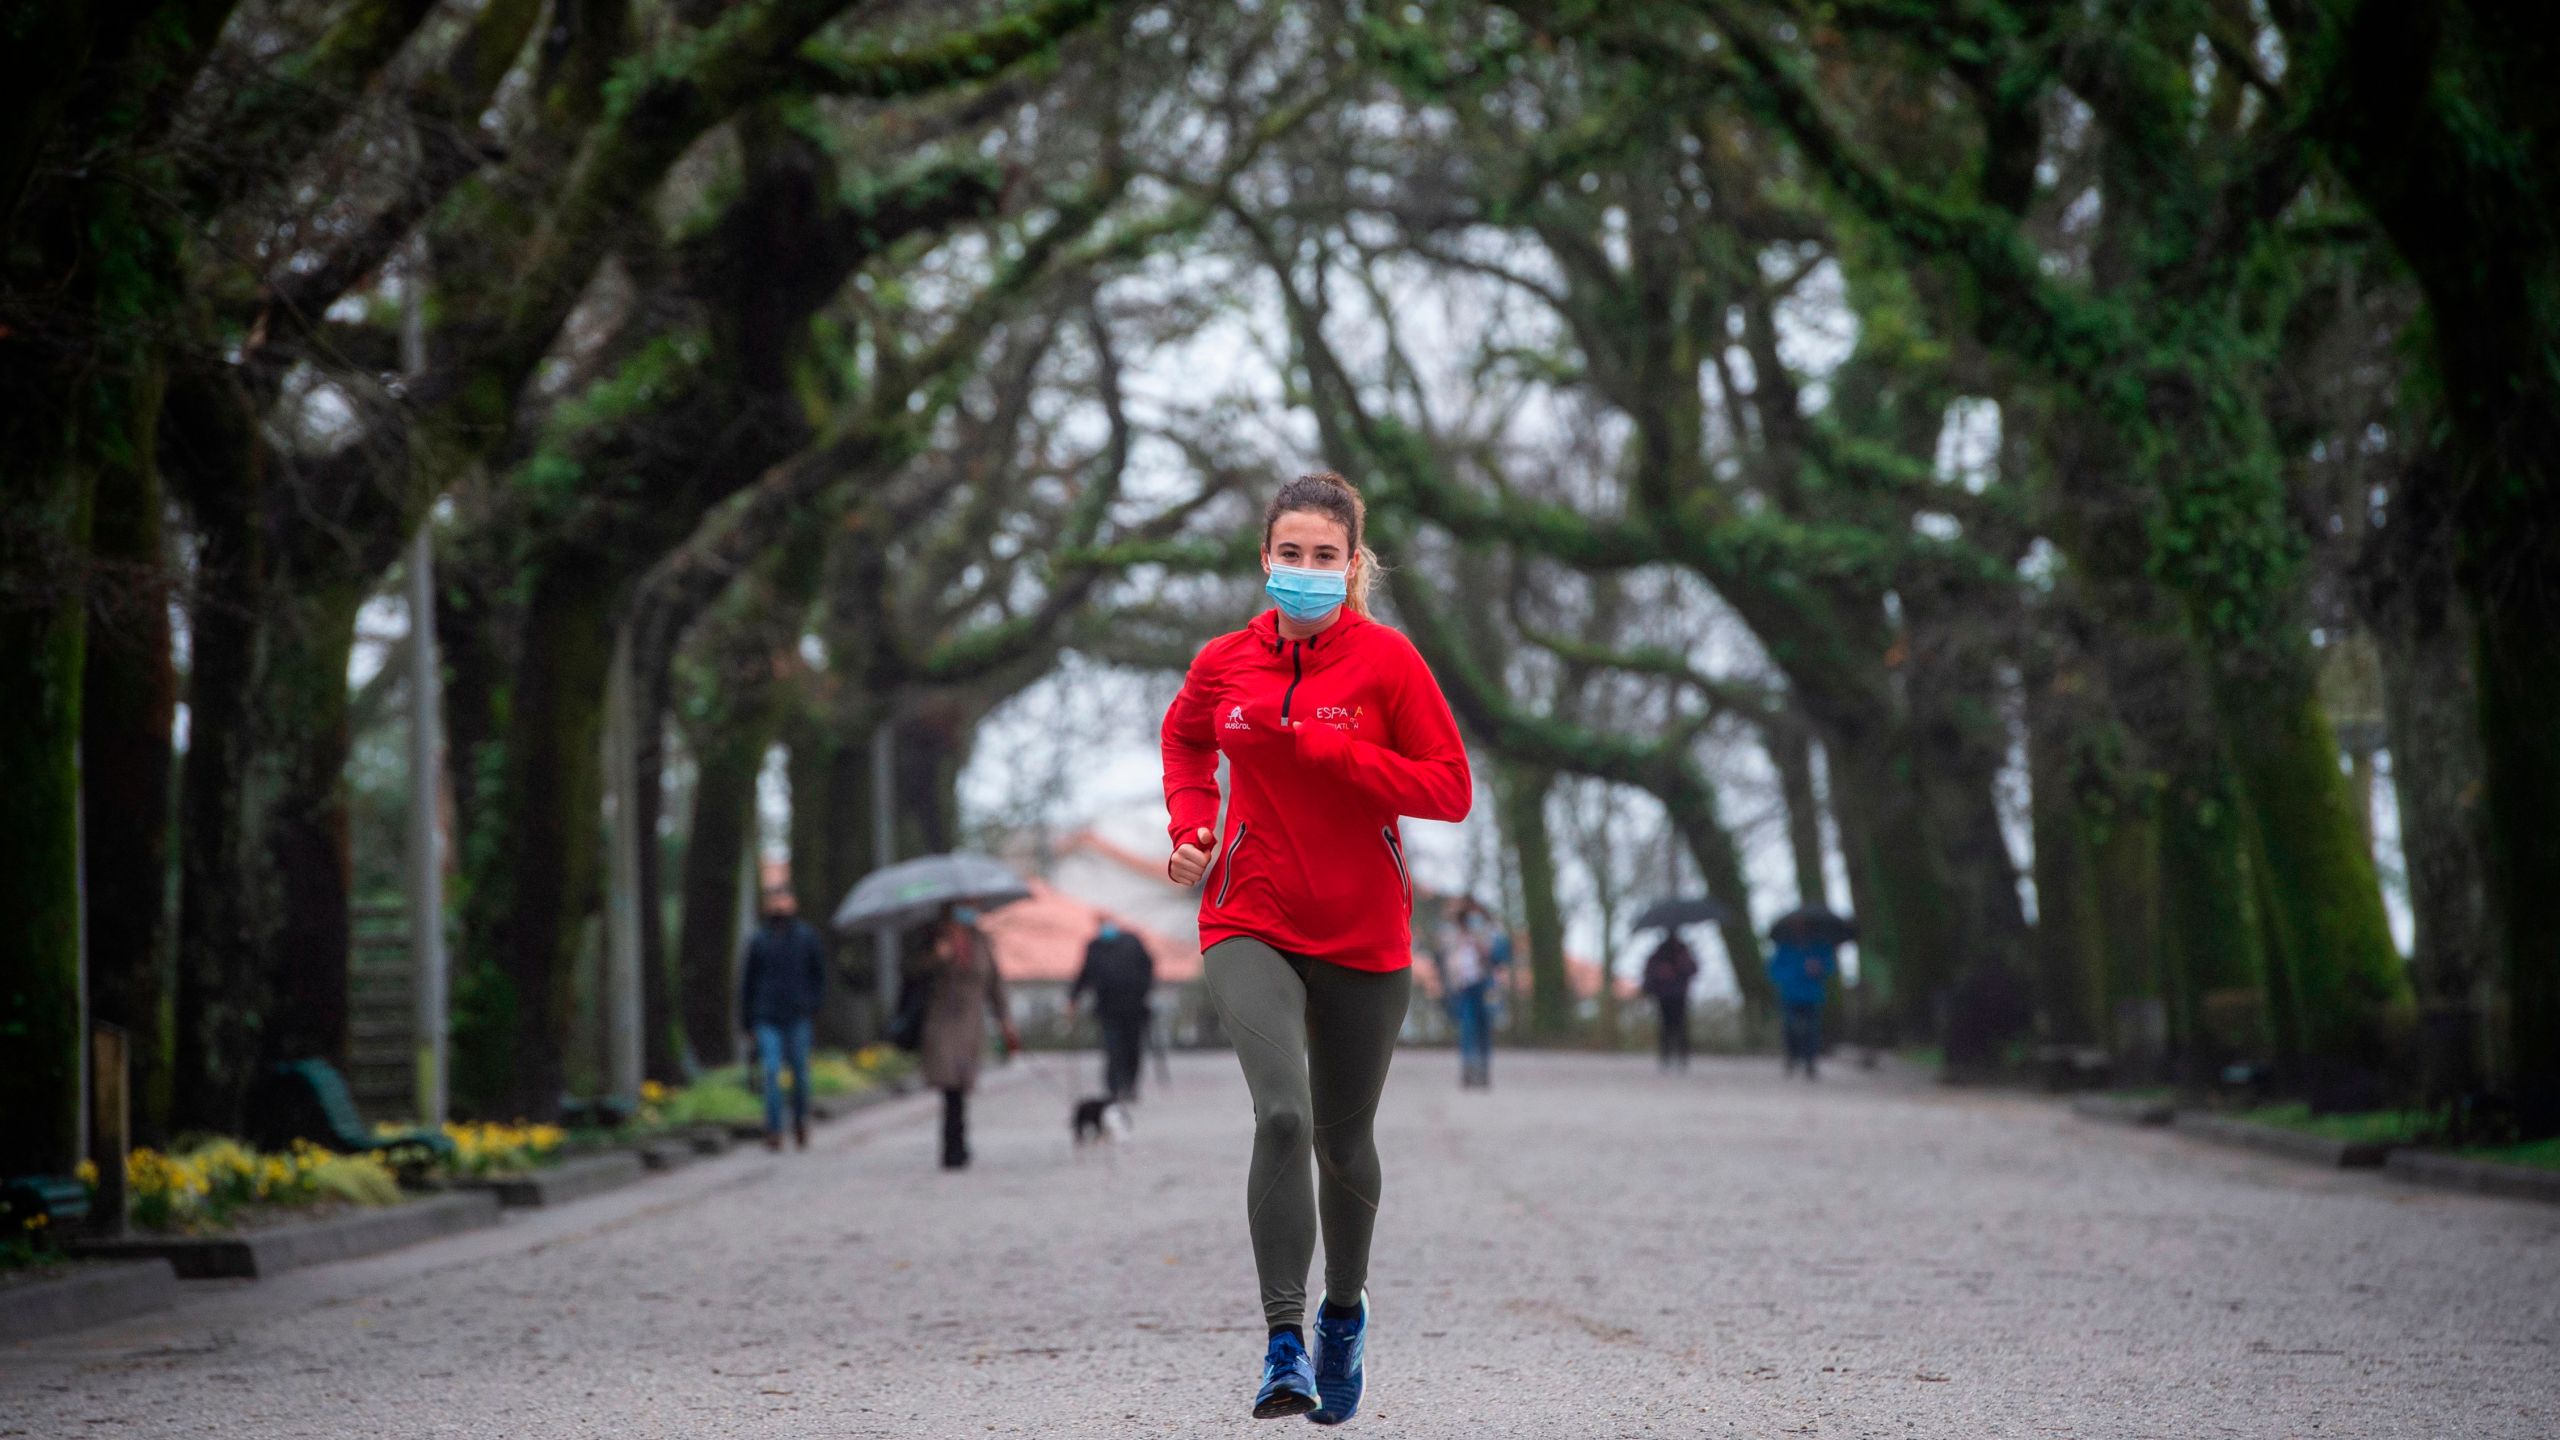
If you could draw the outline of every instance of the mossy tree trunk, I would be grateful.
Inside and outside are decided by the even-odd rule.
[[[2495,932],[2488,909],[2486,787],[2473,659],[2474,627],[2461,589],[2448,485],[2438,472],[2441,456],[2422,457],[2394,486],[2390,521],[2375,538],[2357,599],[2375,639],[2382,678],[2384,716],[2413,931],[2411,974],[2420,1008],[2419,1059],[2422,1095],[2432,1104],[2445,1104],[2480,1091],[2490,1079],[2483,1067],[2498,981]]]
[[[1526,958],[1529,986],[1525,1033],[1539,1039],[1559,1039],[1571,1032],[1575,1005],[1565,963],[1562,916],[1557,897],[1553,842],[1545,807],[1554,783],[1553,772],[1507,760],[1497,762],[1494,784],[1501,835],[1512,853],[1520,888],[1521,918],[1528,942]]]
[[[1862,928],[1861,958],[1882,958],[1873,976],[1861,975],[1861,988],[1875,987],[1865,1000],[1873,1013],[1889,1016],[1900,1040],[1911,1044],[1938,1035],[1941,1006],[1962,954],[1946,864],[1902,756],[1864,736],[1827,745],[1834,764],[1834,803],[1842,817],[1844,839],[1854,830],[1865,853],[1852,861],[1869,879],[1871,897],[1859,900],[1862,927],[1879,914],[1888,916],[1888,956],[1870,957],[1868,930]]]
[[[246,395],[231,384],[201,376],[180,378],[173,387],[171,417],[188,463],[178,471],[189,505],[197,545],[187,681],[188,746],[180,783],[179,899],[172,1125],[175,1130],[235,1130],[257,1063],[271,978],[252,940],[276,903],[269,870],[258,862],[247,797],[255,772],[260,616],[269,598],[269,547],[262,517],[265,457]]]
[[[2164,1070],[2169,1045],[2162,946],[2161,826],[2156,791],[2144,784],[2118,795],[2105,817],[2091,823],[2093,879],[2104,938],[2108,1038],[2121,1069],[2148,1079]]]
[[[722,667],[716,670],[731,682],[720,695],[707,697],[713,712],[687,729],[697,771],[684,855],[677,955],[677,985],[686,1041],[698,1062],[716,1067],[735,1059],[741,1033],[735,990],[742,870],[754,846],[758,780],[775,724],[770,666]]]
[[[349,1012],[350,894],[351,868],[345,776],[349,747],[347,669],[364,588],[343,574],[332,583],[299,586],[271,610],[258,690],[259,724],[252,766],[265,777],[251,784],[250,793],[263,799],[247,820],[269,872],[277,879],[279,904],[250,942],[270,973],[270,1007],[262,1026],[261,1053],[271,1061],[323,1058],[344,1069]]]
[[[2464,591],[2478,626],[2474,658],[2487,797],[2492,913],[2503,954],[2511,1086],[2527,1131],[2560,1134],[2560,894],[2560,747],[2552,744],[2552,717],[2560,711],[2560,342],[2560,231],[2554,224],[2555,136],[2560,136],[2560,30],[2545,11],[2466,0],[2427,6],[2332,0],[2317,6],[2278,9],[2312,88],[2312,114],[2335,171],[2370,207],[2426,295],[2428,359],[2448,416],[2447,508],[2457,517]]]
[[[90,550],[100,489],[123,505],[135,503],[130,482],[155,465],[153,417],[165,371],[161,325],[176,306],[184,230],[158,201],[173,185],[170,158],[151,147],[213,45],[231,6],[215,3],[40,8],[12,18],[7,97],[0,100],[0,303],[13,332],[0,351],[0,778],[0,1038],[0,1171],[61,1174],[79,1158],[85,1008],[81,746],[92,596],[100,579]],[[131,537],[127,514],[109,526],[119,544]],[[134,1037],[148,1045],[157,1025]]]
[[[2173,777],[2158,798],[2159,968],[2177,1079],[2191,1088],[2209,1083],[2223,1063],[2264,1057],[2272,1019],[2262,943],[2255,908],[2245,819],[2226,768],[2207,766],[2199,777]]]
[[[463,927],[463,964],[455,1007],[457,1099],[484,1116],[550,1119],[559,1115],[566,1083],[580,933],[598,899],[601,876],[602,725],[614,606],[623,584],[610,557],[561,553],[534,573],[513,677],[504,758],[503,802],[486,819],[487,835],[471,858]]]
[[[2294,1044],[2313,1084],[2354,1072],[2377,1076],[2391,1067],[2406,1039],[2410,1002],[2407,977],[2390,936],[2374,865],[2325,713],[2307,682],[2284,684],[2245,674],[2224,676],[2218,686],[2236,776],[2252,832],[2250,854],[2265,870],[2258,891],[2267,903],[2261,918],[2270,952],[2283,967],[2293,1006]]]
[[[175,776],[172,726],[178,687],[171,649],[169,557],[166,552],[156,433],[164,380],[154,372],[137,384],[129,454],[98,471],[91,550],[98,569],[90,594],[82,705],[83,854],[90,1003],[95,1018],[124,1027],[128,1036],[130,1117],[135,1144],[166,1144],[172,1098],[173,950],[167,903]]]
[[[83,1033],[80,864],[80,749],[86,609],[77,581],[90,535],[94,472],[76,455],[77,436],[63,420],[64,396],[12,363],[0,379],[0,438],[6,441],[0,472],[0,573],[9,589],[0,595],[0,773],[9,776],[7,821],[0,823],[0,913],[10,916],[0,948],[0,1145],[0,1171],[65,1174],[79,1157]]]
[[[2560,714],[2560,594],[2529,600],[2505,593],[2478,597],[2484,603],[2514,607],[2483,616],[2478,664],[2483,747],[2487,756],[2491,846],[2505,946],[2506,1052],[2520,1119],[2529,1133],[2560,1133],[2560,940],[2560,832],[2545,804],[2560,804],[2560,748],[2552,739],[2553,717]],[[2560,571],[2560,552],[2545,558],[2549,574]]]
[[[2076,1046],[2102,1045],[2107,1032],[2107,971],[2105,938],[2088,827],[2074,779],[2075,753],[2087,719],[2083,699],[2091,683],[2080,665],[2067,664],[2030,679],[2027,697],[2027,735],[2034,877],[2038,901],[2034,940],[2036,1009],[2040,1034],[2053,1043]]]
[[[1817,795],[1813,763],[1813,741],[1804,726],[1788,724],[1764,729],[1764,745],[1780,778],[1790,854],[1797,886],[1797,902],[1804,906],[1830,908],[1821,803]]]

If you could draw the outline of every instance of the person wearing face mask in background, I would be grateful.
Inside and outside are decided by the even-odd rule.
[[[1369,617],[1367,595],[1377,562],[1363,544],[1364,506],[1348,480],[1326,472],[1289,481],[1265,508],[1261,552],[1274,609],[1201,649],[1161,727],[1173,881],[1201,885],[1200,932],[1208,994],[1236,1048],[1255,1107],[1246,1213],[1268,1334],[1261,1381],[1250,1410],[1258,1418],[1303,1414],[1320,1424],[1341,1424],[1359,1410],[1370,1338],[1369,1251],[1381,1190],[1373,1121],[1412,987],[1411,891],[1398,818],[1464,819],[1474,794],[1468,758],[1444,695],[1409,639]],[[1325,1250],[1323,1299],[1311,1317],[1304,1288],[1320,1228]],[[1228,759],[1224,820],[1216,762]]]
[[[1006,994],[987,936],[977,927],[978,909],[960,904],[947,907],[934,927],[929,958],[921,979],[929,986],[923,1021],[919,1062],[924,1082],[944,1094],[941,1167],[951,1170],[966,1168],[971,1158],[967,1136],[967,1105],[987,1043],[986,1022],[991,1015],[1000,1030],[1007,1059],[1020,1049],[1019,1035],[1008,1014]]]
[[[1083,965],[1067,996],[1068,1019],[1073,1021],[1081,998],[1090,994],[1101,1033],[1105,1072],[1105,1092],[1116,1102],[1136,1099],[1142,1050],[1150,1015],[1149,998],[1154,982],[1153,960],[1142,943],[1106,916],[1086,950]]]

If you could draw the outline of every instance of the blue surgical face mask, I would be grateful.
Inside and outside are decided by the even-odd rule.
[[[1305,623],[1321,622],[1342,605],[1347,597],[1347,571],[1294,566],[1273,563],[1266,584],[1266,590],[1288,618]]]

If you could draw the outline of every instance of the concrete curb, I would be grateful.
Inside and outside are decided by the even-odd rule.
[[[302,1266],[358,1257],[496,1223],[500,1205],[487,1193],[456,1192],[375,1210],[367,1210],[305,1223],[290,1223],[246,1234],[215,1236],[126,1237],[76,1242],[73,1253],[104,1258],[163,1258],[185,1279],[264,1277]]]
[[[634,1143],[629,1149],[640,1158],[645,1169],[654,1174],[682,1168],[704,1157],[687,1137],[661,1137]]]
[[[2084,1093],[2069,1101],[2072,1112],[2081,1118],[2106,1123],[2139,1126],[2168,1126],[2178,1118],[2173,1100],[2165,1097],[2142,1097]]]
[[[647,1173],[642,1156],[630,1150],[620,1150],[575,1157],[522,1175],[478,1178],[456,1182],[456,1190],[492,1194],[498,1203],[509,1208],[554,1206],[634,1182]]]
[[[2560,1172],[2409,1148],[2394,1149],[2384,1161],[2385,1173],[2415,1184],[2548,1203],[2560,1203]]]
[[[2218,1143],[2259,1150],[2333,1168],[2373,1168],[2381,1166],[2395,1147],[2389,1142],[2342,1141],[2308,1133],[2220,1116],[2184,1111],[2176,1115],[2172,1124],[2178,1133]]]
[[[148,1259],[91,1261],[78,1266],[71,1274],[0,1290],[0,1342],[23,1340],[84,1328],[156,1310],[174,1302],[179,1293],[175,1269],[165,1257]]]

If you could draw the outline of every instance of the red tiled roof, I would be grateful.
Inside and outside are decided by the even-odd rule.
[[[994,947],[999,972],[1012,983],[1071,983],[1082,966],[1085,947],[1093,939],[1106,912],[1035,877],[1027,881],[1031,896],[991,911],[979,923]],[[1159,983],[1183,984],[1199,977],[1202,966],[1199,951],[1116,915],[1120,927],[1139,938],[1153,959]]]
[[[1159,880],[1165,880],[1166,863],[1162,858],[1150,859],[1106,838],[1091,828],[1079,829],[1061,841],[1056,849],[1062,854],[1082,850],[1093,852],[1140,874]]]

